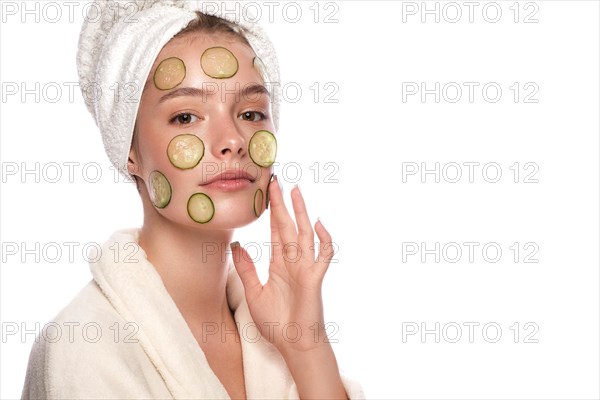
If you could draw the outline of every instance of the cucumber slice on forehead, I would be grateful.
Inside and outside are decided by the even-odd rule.
[[[193,168],[198,165],[204,154],[205,147],[203,141],[198,137],[192,134],[182,134],[173,138],[168,145],[167,152],[169,159],[174,166],[180,169],[188,169]]]
[[[223,79],[233,77],[237,72],[239,67],[238,60],[232,52],[223,47],[211,47],[204,51],[201,57],[201,66],[204,73],[210,77],[217,79]]]
[[[185,79],[186,73],[186,68],[184,62],[180,59],[176,57],[172,57],[164,60],[158,65],[153,78],[155,86],[160,90],[167,90],[172,89],[180,84]]]
[[[253,59],[253,66],[258,72],[262,79],[266,82],[266,67],[261,59],[257,56],[256,55]]]
[[[161,209],[166,207],[169,203],[171,199],[172,194],[172,190],[169,182],[165,176],[160,172],[155,170],[150,173],[149,178],[150,189],[149,193],[150,199],[154,206]]]
[[[270,167],[275,161],[277,149],[277,142],[275,136],[271,132],[264,130],[258,130],[251,138],[248,147],[249,155],[254,163],[261,167]]]
[[[263,191],[260,189],[258,189],[255,194],[254,199],[254,212],[257,218],[262,214],[263,208]]]
[[[209,196],[203,193],[195,193],[189,198],[187,206],[188,213],[191,219],[199,223],[203,224],[209,222],[213,218],[215,211],[214,203]]]

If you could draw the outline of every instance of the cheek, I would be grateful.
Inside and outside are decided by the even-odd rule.
[[[177,135],[168,142],[156,146],[147,158],[148,177],[147,182],[148,192],[151,202],[157,210],[168,218],[190,224],[202,224],[231,228],[245,225],[260,217],[268,206],[268,186],[272,178],[271,169],[277,150],[277,143],[274,135],[270,131],[260,130],[255,133],[248,142],[248,152],[249,158],[242,169],[258,179],[248,188],[232,192],[204,189],[199,184],[214,175],[223,171],[225,164],[219,164],[206,160],[204,142],[198,136],[191,134]]]

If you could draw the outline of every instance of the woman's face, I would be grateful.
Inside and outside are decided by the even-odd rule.
[[[230,229],[246,225],[259,217],[266,207],[266,193],[276,149],[274,138],[269,132],[274,133],[269,96],[255,61],[253,50],[236,38],[219,34],[202,34],[174,39],[163,48],[154,63],[143,93],[137,118],[137,136],[131,152],[132,172],[140,180],[142,196],[147,196],[156,212],[176,223],[210,229]]]

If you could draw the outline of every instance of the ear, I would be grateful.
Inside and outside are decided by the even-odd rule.
[[[129,153],[127,168],[129,174],[135,177],[140,177],[139,172],[141,169],[140,161],[139,157],[135,148],[135,146],[132,146]]]

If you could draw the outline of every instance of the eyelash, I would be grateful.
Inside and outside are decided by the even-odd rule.
[[[193,121],[185,123],[178,121],[179,118],[183,116],[190,116],[198,119],[200,118],[191,113],[187,112],[183,112],[176,115],[168,121],[172,124],[179,125],[188,125],[196,121]],[[248,120],[246,121],[253,122],[259,122],[268,119],[268,117],[265,113],[258,111],[247,111],[245,112],[240,114],[239,119],[243,119],[244,114],[252,113],[256,114],[259,118],[260,119],[256,121],[252,120]]]
[[[172,118],[171,118],[169,122],[172,124],[181,125],[188,125],[192,123],[193,122],[183,123],[178,121],[178,117],[179,118],[182,116],[188,115],[192,117],[197,117],[195,118],[199,119],[197,116],[191,113],[187,112],[183,112],[176,115]]]
[[[244,114],[252,113],[256,114],[260,118],[258,121],[248,120],[250,122],[259,122],[267,119],[267,115],[265,113],[258,111],[247,111],[240,114],[240,119],[242,119],[242,116],[246,115]]]

